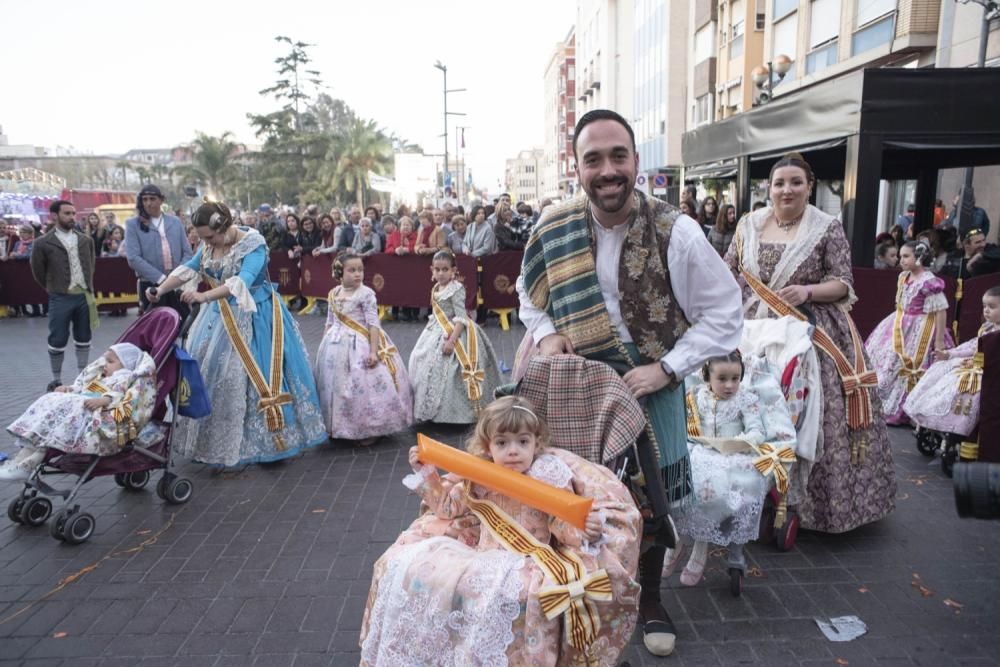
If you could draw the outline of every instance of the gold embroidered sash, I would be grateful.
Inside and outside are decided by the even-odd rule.
[[[924,372],[923,368],[932,335],[934,331],[934,318],[932,314],[925,315],[915,354],[912,358],[906,353],[902,324],[904,316],[904,309],[902,305],[902,299],[906,284],[907,273],[899,276],[896,299],[896,312],[893,327],[893,349],[900,361],[901,365],[898,375],[906,380],[908,392],[912,390]]]
[[[383,330],[379,327],[377,344],[375,345],[377,358],[385,364],[392,378],[397,393],[399,389],[397,377],[397,368],[395,362],[395,356],[398,352],[397,348],[389,343],[388,338]],[[368,329],[358,322],[335,307],[332,298],[329,303],[339,321],[354,332],[368,340],[370,347],[372,344]]]
[[[485,380],[485,371],[479,367],[478,356],[478,344],[476,327],[470,324],[466,329],[468,344],[468,349],[462,344],[461,340],[456,340],[454,344],[454,353],[458,360],[461,368],[461,377],[467,388],[467,395],[473,405],[474,411],[478,413],[479,407],[479,402],[482,398],[482,384]],[[434,316],[448,338],[453,335],[454,327],[436,301],[432,290],[431,302]]]
[[[789,475],[783,464],[793,464],[796,460],[794,452],[790,446],[776,447],[768,443],[753,447],[759,455],[753,462],[754,467],[765,477],[773,473],[778,492],[783,496],[787,493],[789,484]]]
[[[548,620],[563,614],[566,638],[576,650],[585,651],[596,640],[600,625],[600,619],[594,601],[609,601],[613,599],[612,584],[605,570],[601,569],[588,573],[577,555],[567,550],[541,543],[504,511],[491,502],[474,498],[469,491],[470,486],[467,481],[465,485],[466,500],[469,507],[501,545],[513,553],[530,557],[555,584],[537,591],[540,605]]]
[[[852,339],[854,360],[852,365],[830,336],[818,325],[814,327],[813,343],[833,360],[840,378],[846,399],[848,424],[851,429],[856,430],[868,428],[873,422],[873,412],[870,392],[878,386],[876,373],[867,368],[864,359],[862,342],[852,318],[845,313]],[[743,268],[742,273],[747,283],[760,299],[780,316],[791,316],[801,321],[807,321],[806,316],[782,299],[773,290]]]
[[[264,413],[266,426],[272,434],[277,451],[284,451],[288,448],[281,434],[285,424],[282,406],[294,402],[291,394],[281,391],[283,368],[283,321],[279,297],[272,292],[272,334],[270,362],[270,382],[267,381],[247,345],[240,335],[231,307],[226,298],[217,299],[225,328],[232,344],[243,365],[248,377],[260,396],[257,406],[257,410]],[[212,288],[218,287],[221,283],[203,272],[202,276]]]
[[[698,437],[702,435],[701,426],[694,394],[689,392],[685,398],[687,410],[687,433],[689,437]]]

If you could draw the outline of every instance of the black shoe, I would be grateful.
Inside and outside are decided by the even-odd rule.
[[[57,387],[61,386],[61,380],[53,380],[47,385],[46,390],[47,393],[54,392]]]
[[[640,604],[639,621],[642,627],[644,647],[653,655],[660,656],[668,656],[674,651],[676,639],[676,629],[665,609],[657,603],[654,609],[647,603],[646,605]]]

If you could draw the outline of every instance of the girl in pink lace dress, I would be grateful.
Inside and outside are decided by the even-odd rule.
[[[594,665],[613,665],[634,630],[639,588],[632,577],[638,557],[640,518],[623,487],[608,470],[562,450],[546,448],[549,430],[526,399],[506,396],[484,409],[468,448],[472,453],[566,491],[594,497],[594,506],[583,530],[476,484],[469,486],[456,475],[440,476],[435,468],[420,463],[416,448],[410,449],[410,463],[416,472],[403,482],[417,491],[430,511],[417,520],[375,564],[372,585],[362,624],[361,663],[368,666],[431,665],[537,665],[578,664],[584,653],[573,648],[562,630],[563,616],[548,617],[542,610],[538,592],[555,583],[533,558],[520,554],[504,545],[487,525],[478,525],[470,510],[472,499],[489,502],[538,542],[579,558],[588,574],[605,571],[611,583],[611,599],[592,603],[599,621],[596,637],[585,652]]]
[[[946,324],[947,300],[944,294],[944,281],[925,268],[933,262],[933,251],[924,241],[911,241],[904,244],[899,253],[899,264],[903,271],[899,277],[896,299],[896,311],[880,322],[864,344],[874,364],[886,423],[898,425],[910,423],[904,409],[904,402],[932,360],[932,351],[942,351],[953,345]]]
[[[980,408],[980,391],[967,391],[975,386],[971,382],[962,383],[968,371],[977,372],[974,357],[978,351],[979,338],[1000,331],[1000,287],[991,287],[983,296],[984,323],[976,337],[950,350],[934,352],[935,362],[924,374],[905,401],[905,412],[921,427],[944,433],[951,433],[964,436],[970,434],[978,423]],[[983,370],[980,364],[978,372]]]
[[[342,283],[329,293],[326,329],[317,354],[315,375],[323,418],[331,437],[359,441],[363,445],[369,445],[378,437],[406,429],[413,422],[411,389],[406,367],[397,349],[379,325],[375,292],[362,284],[365,269],[361,257],[348,250],[333,262],[333,275]]]

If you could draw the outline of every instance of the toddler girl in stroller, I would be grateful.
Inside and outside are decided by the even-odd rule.
[[[150,355],[131,343],[117,343],[84,369],[71,385],[60,386],[38,399],[6,429],[16,437],[21,448],[16,457],[0,468],[0,479],[13,480],[25,479],[44,458],[46,448],[53,448],[66,453],[105,456],[115,453],[137,435],[137,430],[149,420],[155,403],[156,391],[155,385],[156,367]]]

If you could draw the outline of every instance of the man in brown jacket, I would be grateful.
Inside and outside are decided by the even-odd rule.
[[[53,224],[49,232],[35,242],[30,260],[33,277],[49,294],[49,325],[48,348],[53,379],[46,390],[51,391],[61,384],[61,370],[71,326],[78,366],[81,370],[87,365],[92,333],[92,322],[96,321],[96,306],[93,296],[93,277],[95,262],[95,247],[92,239],[74,228],[75,208],[71,202],[59,199],[49,207]]]

